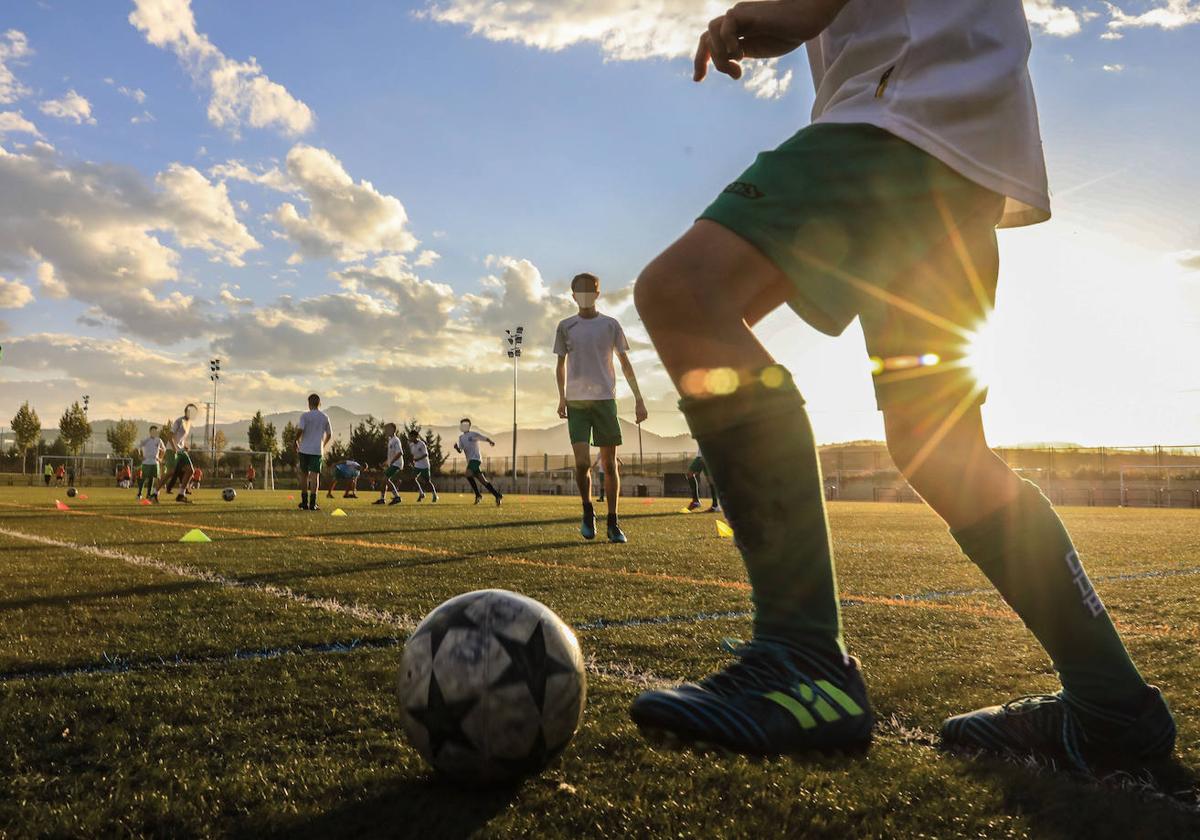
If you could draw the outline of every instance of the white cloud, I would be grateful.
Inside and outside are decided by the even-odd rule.
[[[1185,268],[1190,269],[1200,270],[1200,250],[1187,250],[1181,252],[1176,255],[1177,260],[1180,265]]]
[[[409,252],[416,248],[418,241],[407,228],[407,214],[399,199],[379,193],[370,182],[353,180],[336,157],[324,149],[298,143],[287,154],[287,174],[309,206],[307,216],[291,202],[280,205],[273,216],[283,231],[283,235],[298,248],[289,261],[295,263],[307,258],[332,257],[342,261],[355,261],[372,254]]]
[[[212,166],[209,170],[209,175],[222,181],[231,180],[257,184],[281,192],[289,193],[296,191],[296,187],[278,167],[259,167],[255,170],[238,160],[230,160],[225,163]]]
[[[1200,0],[1167,0],[1152,8],[1139,14],[1129,14],[1113,3],[1106,3],[1110,16],[1108,27],[1110,31],[1125,28],[1156,28],[1171,30],[1200,23]]]
[[[197,83],[207,85],[211,93],[207,113],[210,122],[237,135],[243,125],[259,128],[273,128],[288,136],[297,136],[311,129],[315,118],[311,109],[282,86],[268,78],[254,57],[242,62],[228,57],[203,34],[198,32],[189,0],[135,0],[135,10],[129,14],[129,22],[140,30],[152,45],[173,50]]]
[[[778,71],[778,58],[768,60],[752,60],[743,62],[746,73],[745,83],[746,87],[756,98],[765,99],[777,99],[783,96],[789,88],[793,77],[793,71],[789,69],[781,75]]]
[[[1079,33],[1081,29],[1081,14],[1068,6],[1059,4],[1051,0],[1024,0],[1025,12],[1030,25],[1049,35],[1061,37],[1068,37]]]
[[[7,104],[15,101],[30,92],[28,88],[21,84],[9,67],[9,63],[19,63],[32,54],[26,36],[18,30],[10,29],[0,35],[0,104]]]
[[[32,302],[34,297],[30,288],[20,281],[0,277],[0,309],[20,309]]]
[[[1109,31],[1100,35],[1100,40],[1106,40],[1113,41],[1122,39],[1124,37],[1122,33],[1118,31]]]
[[[175,163],[156,177],[156,182],[163,192],[163,209],[174,225],[174,233],[183,246],[207,251],[228,264],[236,266],[245,265],[242,257],[247,251],[256,249],[261,246],[237,218],[224,183],[211,184],[196,168]]]
[[[1105,72],[1114,73],[1114,74],[1123,72],[1126,67],[1122,64],[1117,63],[1115,64],[1106,64],[1102,65],[1102,68]]]
[[[148,111],[143,111],[141,114],[131,117],[130,123],[135,125],[155,122],[156,118]]]
[[[133,100],[139,104],[144,104],[146,97],[145,92],[139,88],[130,88],[126,86],[119,86],[117,89],[119,93]]]
[[[493,332],[516,325],[524,326],[530,335],[552,336],[558,321],[575,311],[575,305],[567,295],[553,293],[537,268],[531,261],[508,256],[489,255],[484,264],[494,272],[481,279],[483,290],[478,294],[464,296],[467,312],[480,329]]]
[[[65,285],[57,278],[53,265],[47,262],[40,262],[36,269],[36,274],[41,290],[47,297],[55,299],[64,299],[69,297],[69,292]]]
[[[43,101],[38,108],[44,113],[54,117],[71,121],[77,124],[85,123],[95,125],[96,121],[92,116],[91,104],[86,98],[71,88],[61,99]]]
[[[438,252],[428,249],[420,252],[414,262],[414,266],[419,267],[428,267],[433,265],[441,256]]]
[[[39,137],[41,133],[32,122],[24,118],[21,112],[5,111],[0,113],[0,138],[7,133],[24,133]]]

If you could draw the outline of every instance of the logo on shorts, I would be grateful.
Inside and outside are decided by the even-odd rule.
[[[723,192],[749,199],[758,199],[765,195],[757,186],[748,182],[738,181],[728,185]]]
[[[1080,593],[1082,603],[1089,611],[1093,617],[1098,617],[1105,613],[1105,608],[1093,586],[1088,578],[1076,551],[1072,550],[1067,553],[1064,559],[1072,576],[1073,581]]]

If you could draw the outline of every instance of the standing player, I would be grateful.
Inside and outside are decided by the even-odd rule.
[[[165,449],[165,445],[159,434],[159,428],[155,425],[151,425],[148,430],[148,436],[138,444],[142,455],[137,491],[137,499],[141,499],[144,485],[146,492],[146,498],[157,502],[157,492],[155,486]]]
[[[183,415],[176,419],[171,427],[170,442],[166,459],[166,470],[171,476],[165,481],[168,494],[173,492],[174,484],[179,483],[179,491],[175,501],[179,503],[190,503],[185,491],[190,483],[193,467],[187,448],[188,439],[191,431],[192,422],[198,411],[198,407],[190,402],[185,407]],[[155,501],[159,491],[155,491]],[[160,476],[160,488],[163,480]]]
[[[410,464],[414,471],[414,480],[417,486],[419,494],[417,502],[423,501],[426,495],[421,481],[423,477],[429,485],[432,496],[432,503],[436,503],[438,499],[436,488],[432,481],[428,446],[416,430],[409,431],[409,448]]]
[[[403,444],[397,432],[396,424],[390,422],[385,424],[384,429],[387,445],[387,453],[382,486],[380,488],[380,498],[373,503],[377,505],[385,504],[385,496],[388,489],[392,491],[392,499],[388,505],[396,505],[402,502],[397,483],[403,467]]]
[[[465,475],[474,492],[474,504],[478,505],[482,499],[479,482],[493,495],[496,506],[501,506],[503,494],[494,487],[481,469],[482,463],[479,447],[479,442],[483,441],[494,447],[496,443],[492,439],[471,429],[471,420],[463,417],[460,422],[460,436],[454,446],[455,451],[460,452],[467,460]]]
[[[44,466],[43,474],[45,487],[49,487],[54,473],[53,468],[48,461]]]
[[[612,317],[599,313],[595,305],[600,292],[600,281],[594,274],[582,273],[573,278],[571,288],[580,312],[558,323],[553,351],[558,357],[556,376],[559,394],[558,415],[567,421],[575,462],[575,475],[583,506],[581,536],[590,540],[595,538],[595,517],[591,499],[590,446],[597,445],[604,473],[608,508],[607,535],[610,542],[623,543],[627,540],[617,520],[620,485],[616,451],[622,440],[617,414],[614,354],[619,358],[623,373],[635,397],[635,418],[639,425],[648,416],[628,354],[629,346],[620,324]]]
[[[355,460],[348,459],[337,463],[334,467],[334,478],[326,494],[326,498],[332,498],[339,482],[344,480],[347,484],[342,498],[357,498],[357,483],[362,471],[363,465]]]
[[[192,491],[200,489],[204,474],[202,469],[194,466],[191,478],[186,492],[190,495]]]
[[[245,490],[255,489],[256,470],[252,463],[247,466],[245,477]]]
[[[891,454],[910,484],[945,521],[964,553],[978,565],[1050,655],[1064,688],[949,718],[940,732],[943,746],[1034,754],[1070,764],[1136,765],[1170,755],[1176,737],[1174,720],[1161,694],[1140,676],[1085,572],[1065,527],[1037,487],[1020,479],[987,447],[979,408],[985,393],[964,362],[972,333],[986,320],[994,300],[999,261],[995,228],[1042,222],[1050,213],[1036,107],[1027,67],[1030,36],[1020,0],[872,2],[859,0],[739,3],[708,26],[696,53],[695,80],[704,79],[708,64],[737,79],[742,58],[779,56],[807,43],[817,89],[813,124],[763,155],[720,195],[686,234],[646,268],[636,284],[636,304],[666,369],[682,395],[681,408],[719,486],[748,571],[755,606],[754,637],[720,673],[675,689],[644,692],[631,707],[640,727],[747,753],[788,753],[865,744],[871,736],[873,718],[857,661],[845,654],[817,452],[801,394],[749,327],[786,302],[812,325],[835,336],[857,315],[875,364],[875,389]],[[930,359],[921,366],[886,362]]]
[[[309,410],[301,415],[298,422],[299,433],[295,443],[301,477],[301,501],[298,508],[313,511],[320,510],[317,501],[317,495],[324,451],[332,437],[332,428],[329,418],[319,407],[321,402],[319,395],[312,393],[307,400]]]
[[[699,497],[699,480],[702,475],[709,485],[712,497],[712,502],[708,512],[717,512],[721,511],[716,485],[709,473],[702,454],[698,453],[696,457],[689,464],[687,476],[692,492],[692,499],[688,506],[688,510],[697,510],[702,506]]]

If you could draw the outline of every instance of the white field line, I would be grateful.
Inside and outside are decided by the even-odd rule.
[[[332,598],[313,596],[297,592],[289,588],[267,583],[245,582],[209,571],[181,564],[167,562],[111,549],[59,540],[0,527],[0,534],[11,538],[78,552],[92,556],[121,562],[132,566],[149,569],[226,588],[252,591],[312,609],[342,615],[366,622],[389,625],[404,631],[411,631],[418,623],[410,616],[359,604],[348,604]]]

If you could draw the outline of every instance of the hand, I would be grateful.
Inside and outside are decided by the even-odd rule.
[[[709,60],[716,69],[734,79],[741,79],[742,69],[738,62],[745,58],[771,58],[786,55],[825,30],[848,0],[759,0],[737,3],[724,14],[710,21],[707,31],[701,35],[694,59],[694,81],[699,82],[706,78]]]
[[[567,419],[568,415],[567,403],[565,398],[560,398],[560,400],[557,411],[558,415],[561,419]]]
[[[639,398],[636,400],[635,409],[635,420],[638,425],[648,418],[648,412],[643,400]]]

